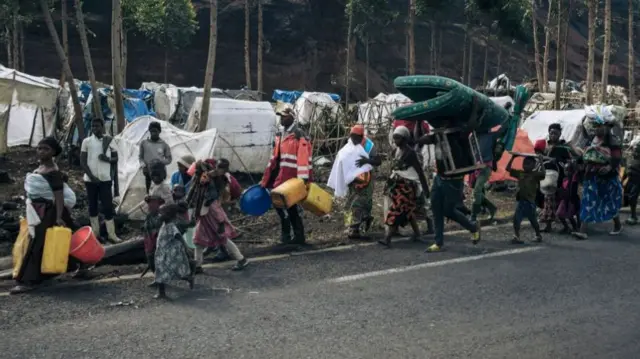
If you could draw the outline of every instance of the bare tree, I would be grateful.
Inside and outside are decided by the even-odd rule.
[[[602,73],[602,77],[601,81],[602,85],[601,98],[600,100],[602,104],[605,104],[607,100],[607,89],[608,85],[609,65],[610,61],[611,41],[611,0],[605,0],[604,15],[604,45],[603,54]]]
[[[81,0],[75,0],[76,16],[77,25],[82,47],[83,55],[87,72],[91,86],[93,108],[96,117],[103,120],[103,116],[100,103],[95,75],[88,41],[82,8],[82,4]]]
[[[198,131],[204,131],[207,129],[210,104],[212,81],[214,74],[216,57],[217,35],[217,13],[218,9],[217,4],[217,0],[210,0],[210,35],[209,42],[208,57],[205,74],[204,89],[200,119],[198,127]]]
[[[562,43],[562,0],[556,0],[557,6],[557,32],[556,45],[557,49],[556,54],[556,67],[555,80],[556,84],[555,93],[555,109],[560,111],[560,96],[563,85],[561,76],[562,74],[561,70],[562,64],[562,52],[563,48]]]
[[[633,0],[628,0],[628,78],[629,82],[628,86],[629,96],[629,107],[635,108],[636,100],[635,92],[634,69],[635,65],[634,44],[633,45],[634,37],[634,25]]]
[[[262,0],[256,0],[258,7],[258,29],[257,52],[257,90],[260,94],[260,98],[262,98],[263,86],[263,60],[264,44],[263,21],[263,7]]]
[[[111,40],[113,45],[112,59],[114,72],[113,77],[114,80],[113,85],[116,114],[117,131],[118,133],[123,130],[125,126],[124,109],[124,101],[122,91],[123,87],[122,64],[122,15],[121,0],[113,0],[112,3],[113,25],[112,38]]]
[[[245,80],[247,88],[252,89],[251,80],[251,71],[250,40],[250,0],[244,0],[244,42]]]
[[[543,73],[542,80],[543,82],[540,86],[540,90],[543,92],[548,92],[549,88],[549,83],[548,85],[549,78],[548,69],[549,65],[549,61],[551,38],[551,27],[552,12],[553,0],[549,0],[549,5],[546,22],[545,33],[545,40],[543,60]],[[556,0],[556,2],[559,1],[561,0]]]
[[[415,75],[416,56],[415,55],[415,36],[414,29],[415,25],[416,5],[416,0],[409,0],[408,23],[407,29],[408,45],[409,46],[408,53],[408,61],[409,75]]]
[[[537,10],[535,0],[531,0],[531,10],[532,27],[534,46],[534,57],[536,73],[536,77],[539,85],[539,89],[542,89],[543,82],[542,67],[540,56],[538,33]]]
[[[67,82],[70,92],[74,109],[74,121],[78,131],[78,135],[81,141],[85,136],[84,125],[82,117],[82,109],[79,102],[78,93],[70,65],[61,43],[50,12],[49,5],[47,0],[39,0],[40,5],[43,16],[51,37],[54,43],[55,48],[59,58],[65,70]]]
[[[593,101],[593,90],[595,50],[595,41],[596,19],[597,0],[587,0],[588,16],[588,59],[587,63],[586,86],[586,101],[588,105],[591,105]]]

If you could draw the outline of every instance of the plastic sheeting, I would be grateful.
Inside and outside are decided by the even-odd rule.
[[[230,162],[230,171],[235,172],[262,173],[267,165],[271,155],[276,129],[276,115],[270,102],[245,101],[229,99],[211,98],[207,129],[217,128],[219,137],[214,154],[216,158],[227,158]],[[186,126],[187,131],[194,131],[198,129],[202,104],[202,97],[196,99],[190,113]]]
[[[358,123],[364,125],[368,133],[374,135],[384,124],[389,122],[388,116],[398,107],[407,105],[413,102],[406,96],[402,94],[387,94],[381,93],[374,97],[373,99],[358,105]]]
[[[300,124],[305,125],[319,120],[324,116],[337,116],[339,109],[339,104],[333,100],[329,94],[317,92],[304,92],[296,101],[294,107],[294,112],[296,115],[296,119]]]
[[[273,93],[272,98],[273,101],[279,101],[294,104],[300,97],[305,92],[299,91],[291,91],[275,89]],[[337,94],[332,93],[328,93],[332,100],[338,102],[340,101],[341,97]]]
[[[506,151],[498,162],[496,171],[492,172],[489,183],[508,181],[516,181],[506,170],[506,167],[512,156]],[[518,129],[512,151],[522,153],[534,153],[534,148],[533,143],[530,139],[526,131],[522,129]],[[522,165],[523,157],[518,157],[514,160],[513,167],[515,169],[522,169]]]
[[[194,133],[179,129],[165,122],[150,116],[143,116],[130,123],[122,132],[114,138],[114,144],[117,148],[119,160],[118,171],[121,198],[121,202],[118,208],[118,213],[128,213],[131,219],[138,220],[144,219],[144,199],[146,195],[145,181],[139,164],[139,144],[148,137],[148,129],[149,123],[156,121],[160,122],[162,129],[161,138],[170,146],[173,160],[171,164],[167,166],[167,184],[170,177],[177,169],[177,160],[186,155],[191,155],[198,159],[212,158],[217,140],[217,130],[213,128],[199,133]]]
[[[562,133],[561,138],[568,142],[575,144],[579,142],[582,135],[582,121],[585,116],[585,109],[558,111],[540,111],[533,114],[527,118],[520,128],[526,131],[532,143],[540,139],[546,139],[549,125],[555,123],[559,123],[562,128]]]

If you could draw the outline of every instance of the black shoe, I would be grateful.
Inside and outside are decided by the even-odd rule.
[[[240,271],[244,269],[249,263],[247,259],[245,258],[243,258],[243,259],[237,262],[231,269],[233,271]]]

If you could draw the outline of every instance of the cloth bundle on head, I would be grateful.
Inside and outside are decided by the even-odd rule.
[[[585,113],[586,117],[598,124],[602,124],[611,123],[615,118],[613,114],[609,108],[605,105],[591,105],[589,106],[585,106]]]
[[[55,157],[59,155],[62,151],[62,148],[59,143],[56,139],[50,136],[42,139],[39,143],[39,144],[43,144],[49,147],[53,150],[54,154],[52,155]]]

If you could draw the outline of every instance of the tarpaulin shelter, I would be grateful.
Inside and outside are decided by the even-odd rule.
[[[42,78],[34,76],[9,68],[0,65],[0,119],[7,120],[7,143],[8,147],[24,145],[35,146],[41,139],[53,133],[57,109],[57,98],[63,89],[59,86],[46,81]]]
[[[143,116],[128,124],[122,132],[114,137],[114,143],[117,149],[119,161],[118,166],[118,176],[120,188],[121,202],[118,208],[118,213],[127,213],[131,219],[144,219],[144,199],[146,195],[145,181],[139,162],[139,147],[141,142],[148,137],[148,128],[150,123],[156,121],[161,124],[162,132],[162,139],[169,145],[172,155],[172,163],[167,166],[168,182],[172,173],[177,170],[177,160],[186,155],[190,155],[199,160],[213,157],[217,139],[217,130],[213,128],[199,133],[194,133],[179,129],[165,121],[161,121],[151,116]]]

